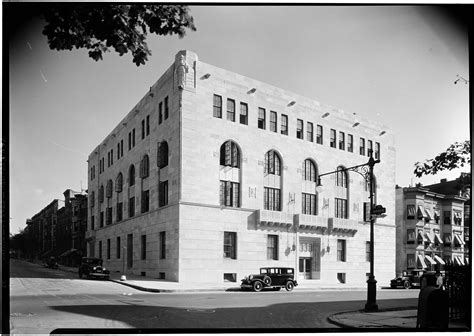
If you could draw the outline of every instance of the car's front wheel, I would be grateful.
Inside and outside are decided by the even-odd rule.
[[[407,280],[405,282],[404,280],[403,286],[405,289],[409,289],[411,287],[411,283]]]
[[[255,281],[253,284],[253,290],[256,292],[260,292],[262,290],[263,286],[262,282],[259,281]]]
[[[292,291],[294,287],[294,283],[292,281],[288,281],[285,286],[285,289],[288,291]]]

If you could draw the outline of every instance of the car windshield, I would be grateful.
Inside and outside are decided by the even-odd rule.
[[[102,265],[102,260],[100,259],[86,259],[84,262],[90,265]]]

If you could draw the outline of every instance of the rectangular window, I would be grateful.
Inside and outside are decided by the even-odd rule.
[[[266,125],[265,116],[265,109],[261,108],[258,108],[258,128],[263,129],[265,129],[265,123]]]
[[[236,232],[224,232],[224,258],[236,259]]]
[[[147,191],[142,191],[142,197],[141,208],[141,212],[144,213],[149,211],[149,190],[145,190]]]
[[[316,143],[321,144],[323,144],[323,127],[321,125],[317,125],[316,134]]]
[[[111,243],[110,239],[107,239],[107,259],[110,259],[110,250],[111,246],[110,241]]]
[[[229,120],[235,122],[235,102],[233,99],[229,99],[228,97],[227,102],[227,120]]]
[[[280,189],[264,187],[264,209],[267,210],[277,211],[281,211],[280,193],[281,191]]]
[[[102,241],[99,241],[99,258],[102,259]]]
[[[141,127],[141,131],[142,139],[146,138],[145,137],[145,120],[142,120]]]
[[[116,217],[117,215],[116,221],[118,222],[122,220],[123,218],[123,204],[124,203],[121,202],[117,203],[116,212],[117,212]]]
[[[100,213],[100,227],[103,227],[104,225],[104,213],[102,210]]]
[[[376,159],[380,159],[380,143],[376,142],[375,145],[375,151],[374,158]]]
[[[169,114],[169,106],[168,97],[169,96],[165,97],[164,104],[165,105],[164,108],[164,119],[166,120],[168,118]]]
[[[345,150],[345,133],[340,131],[339,134],[339,149],[341,150]]]
[[[121,143],[120,150],[120,156],[123,157],[123,138],[120,143]]]
[[[338,218],[348,219],[347,206],[347,199],[345,199],[335,198],[335,217]]]
[[[443,223],[446,225],[451,225],[451,211],[445,211],[443,212],[444,214],[444,219]]]
[[[303,120],[299,119],[297,119],[297,123],[296,136],[298,139],[303,139]]]
[[[270,260],[278,260],[278,240],[279,236],[277,235],[268,235],[267,238],[267,259]]]
[[[91,217],[91,230],[94,230],[95,218],[93,214]]]
[[[214,94],[213,99],[213,116],[217,118],[222,118],[222,97]]]
[[[337,278],[340,284],[341,283],[346,283],[346,273],[337,273]]]
[[[336,148],[336,130],[332,129],[330,131],[330,147]]]
[[[341,239],[338,239],[337,242],[337,261],[340,261],[345,262],[346,260],[346,241]]]
[[[411,269],[416,268],[415,254],[407,254],[407,269]]]
[[[248,105],[245,103],[241,102],[240,105],[240,124],[248,125]]]
[[[135,147],[135,127],[132,131],[132,147]]]
[[[120,143],[121,142],[117,143],[117,160],[120,159]]]
[[[370,248],[370,241],[366,241],[366,261],[369,262],[370,262],[371,253]]]
[[[150,117],[151,116],[147,115],[146,120],[146,135],[148,136],[150,133]]]
[[[313,215],[317,215],[317,195],[315,194],[302,193],[302,213],[304,214]]]
[[[407,217],[405,218],[410,219],[415,219],[416,212],[415,207],[415,205],[411,204],[412,205],[407,205]]]
[[[270,131],[273,132],[277,132],[277,112],[273,111],[270,111]]]
[[[112,207],[108,207],[107,209],[106,207],[106,225],[108,225],[112,224]]]
[[[234,207],[240,207],[240,184],[238,183],[227,181],[220,181],[220,205]]]
[[[141,235],[141,258],[142,260],[146,260],[146,235]]]
[[[236,282],[237,280],[237,274],[235,273],[224,273],[223,278],[225,283],[226,282]]]
[[[118,237],[116,239],[116,258],[119,259],[121,258],[121,239],[122,238]]]
[[[313,142],[314,138],[313,133],[313,123],[309,122],[307,122],[307,140],[311,142]]]
[[[160,101],[159,106],[158,121],[160,125],[163,121],[163,103],[161,102]]]
[[[288,135],[288,116],[284,114],[282,114],[281,117],[281,134],[286,135]]]
[[[165,231],[161,231],[159,234],[159,258],[162,259],[166,259],[166,233]]]
[[[365,157],[365,140],[364,138],[360,138],[360,155],[364,155]]]
[[[348,152],[353,152],[353,136],[352,134],[348,134],[348,144],[347,148]]]
[[[373,155],[373,144],[372,140],[368,140],[368,145],[367,156],[371,157],[369,156]]]
[[[159,183],[159,203],[160,207],[164,206],[168,204],[168,181],[164,181]]]
[[[406,240],[407,244],[415,244],[416,239],[415,230],[416,229],[407,229],[407,238]]]
[[[134,216],[135,216],[135,197],[131,197],[129,200],[129,216],[130,218]]]

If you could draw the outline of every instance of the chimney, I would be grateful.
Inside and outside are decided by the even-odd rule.
[[[440,180],[440,183],[445,183],[448,181],[446,180],[448,179],[444,178]]]

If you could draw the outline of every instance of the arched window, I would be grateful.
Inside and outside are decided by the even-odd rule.
[[[236,174],[225,170],[224,169],[220,175],[220,205],[223,206],[240,207],[240,172]],[[220,163],[221,169],[227,166],[236,168],[240,168],[240,152],[236,143],[232,141],[227,141],[220,146]]]
[[[344,167],[340,166],[338,168],[337,166],[336,181],[336,186],[339,186],[347,188],[348,187],[347,171],[345,171]]]
[[[166,141],[161,141],[163,142],[158,143],[157,154],[157,165],[160,169],[165,167],[168,166],[168,162],[169,152],[168,145]]]
[[[117,192],[121,192],[123,188],[123,177],[121,171],[116,178],[115,187],[115,191]]]
[[[135,168],[133,164],[132,164],[129,169],[129,186],[133,186],[135,183]]]
[[[349,192],[348,183],[348,173],[343,166],[337,167],[336,180],[336,186],[341,189],[346,191],[338,193],[338,197],[335,198],[335,218],[342,218],[346,219],[349,218],[348,210],[349,212],[348,203]]]
[[[281,178],[281,171],[282,161],[280,157],[276,151],[270,149],[265,155],[264,180],[264,209],[267,210],[277,211],[281,211],[282,207],[281,206],[282,201],[281,198],[281,187],[282,183]],[[275,178],[276,176],[280,176],[279,178]]]
[[[140,172],[141,178],[147,178],[149,175],[149,159],[148,155],[144,155],[141,161],[140,166]]]
[[[107,198],[111,198],[112,196],[113,187],[113,183],[111,179],[110,178],[107,182],[106,189],[106,196]]]
[[[316,181],[316,177],[317,173],[316,171],[316,167],[313,161],[308,159],[306,159],[303,164],[303,179],[307,181],[317,182]]]
[[[99,189],[99,193],[98,197],[99,195],[98,199],[99,197],[99,202],[102,203],[104,202],[104,187],[102,184]]]
[[[317,215],[318,201],[318,196],[316,192],[316,187],[317,171],[315,163],[311,159],[306,159],[303,163],[303,168],[302,166],[303,174],[303,180],[306,181],[305,184],[312,184],[311,188],[305,188],[305,190],[302,194],[302,214]]]
[[[281,176],[281,160],[279,156],[274,150],[269,150],[265,155],[265,175],[271,174]]]
[[[223,144],[222,145],[220,149],[220,165],[225,166],[229,166],[233,167],[240,168],[240,155],[238,147],[236,143],[232,141],[228,140],[230,141],[227,141]]]

